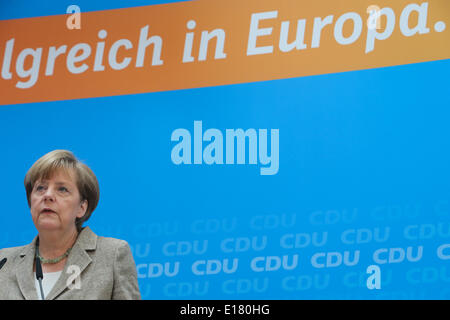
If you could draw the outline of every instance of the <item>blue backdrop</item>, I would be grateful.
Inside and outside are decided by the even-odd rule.
[[[216,87],[122,96],[4,106],[0,108],[1,167],[4,171],[0,191],[2,201],[0,248],[28,244],[36,234],[28,209],[23,181],[26,171],[40,156],[54,149],[68,149],[92,168],[100,182],[101,196],[97,209],[87,223],[98,235],[122,238],[130,243],[136,262],[143,299],[450,299],[450,144],[448,79],[450,60],[336,74]],[[224,132],[229,128],[279,129],[279,173],[269,176],[260,175],[259,165],[174,165],[171,160],[171,133],[179,127],[192,131],[195,120],[202,121],[203,129],[216,128]],[[61,14],[71,3],[62,1],[0,1],[0,19]],[[163,1],[76,1],[82,12],[167,2]],[[368,265],[378,265],[381,271],[381,289],[369,290],[366,284]]]

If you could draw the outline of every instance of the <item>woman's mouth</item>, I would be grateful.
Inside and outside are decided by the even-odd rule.
[[[55,211],[49,208],[44,208],[41,212],[41,214],[45,214],[56,213]]]

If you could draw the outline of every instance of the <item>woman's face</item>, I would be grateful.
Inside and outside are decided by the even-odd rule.
[[[83,217],[87,208],[87,201],[81,202],[80,195],[76,183],[74,171],[70,170],[67,174],[64,170],[58,170],[47,180],[42,179],[37,181],[34,185],[30,198],[31,206],[31,213],[33,221],[38,231],[47,230],[68,232],[76,230],[75,223],[75,219]]]

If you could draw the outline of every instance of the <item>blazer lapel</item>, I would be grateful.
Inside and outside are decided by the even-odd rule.
[[[46,299],[50,300],[56,298],[66,290],[68,290],[73,281],[69,278],[74,276],[73,270],[79,270],[81,276],[84,269],[90,264],[92,260],[90,256],[87,252],[96,248],[97,236],[91,231],[89,227],[85,227],[80,233],[77,240],[73,246],[61,275],[48,295]],[[71,269],[74,268],[70,266],[75,266],[75,269]],[[83,284],[81,282],[81,287]]]
[[[34,260],[35,256],[35,245],[37,236],[30,245],[25,246],[23,250],[20,254],[20,258],[21,260],[18,264],[15,273],[19,287],[25,299],[30,300],[37,300],[38,297],[35,285],[35,281],[33,273]]]

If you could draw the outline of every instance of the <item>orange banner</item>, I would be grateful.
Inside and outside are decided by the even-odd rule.
[[[1,105],[131,94],[242,83],[349,71],[430,61],[450,58],[450,0],[416,1],[412,0],[378,1],[374,6],[372,0],[333,0],[311,1],[285,0],[205,1],[201,0],[158,5],[73,14],[0,21],[0,101]]]

